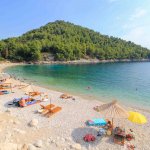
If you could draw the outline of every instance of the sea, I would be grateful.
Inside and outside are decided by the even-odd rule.
[[[105,102],[109,102],[113,100],[118,100],[119,103],[132,107],[136,107],[144,109],[150,110],[150,62],[125,62],[121,63],[117,62],[118,63],[108,63],[86,64],[66,64],[34,65],[22,65],[5,68],[7,69],[4,71],[10,74],[18,79],[22,81],[29,82],[27,83],[38,85],[55,90],[64,92],[83,97],[88,100],[99,100]]]

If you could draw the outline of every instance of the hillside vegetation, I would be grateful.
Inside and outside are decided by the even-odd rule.
[[[119,59],[139,59],[146,58],[144,59],[150,58],[150,51],[147,49],[135,44],[131,42],[127,42],[118,38],[110,37],[80,26],[75,25],[71,23],[62,21],[55,21],[39,28],[39,29],[32,30],[26,33],[19,37],[15,38],[10,38],[0,41],[0,49],[1,59],[6,59],[18,61],[36,61],[41,59],[41,53],[45,52],[53,55],[55,60],[64,61],[73,60],[77,60],[81,58],[86,58],[84,59],[92,58],[96,58],[100,60]]]

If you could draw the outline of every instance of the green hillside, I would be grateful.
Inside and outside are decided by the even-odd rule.
[[[92,58],[96,58],[101,60],[118,59],[135,59],[150,58],[150,51],[147,49],[135,44],[131,42],[127,42],[118,38],[110,37],[80,26],[75,25],[71,23],[62,21],[55,21],[39,28],[39,29],[32,30],[26,33],[19,37],[15,38],[11,38],[0,41],[0,49],[1,59],[5,58],[5,59],[21,61],[36,61],[41,59],[41,54],[44,52],[51,53],[54,57],[55,60],[65,61],[70,60],[77,60],[81,58],[86,58],[84,59]]]

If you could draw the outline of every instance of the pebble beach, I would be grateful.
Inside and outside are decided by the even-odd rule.
[[[150,135],[150,111],[142,109],[123,107],[129,111],[137,111],[145,115],[147,119],[147,123],[143,125],[138,125],[133,123],[126,119],[114,119],[114,126],[125,126],[127,134],[131,128],[136,138],[130,142],[126,141],[124,146],[114,144],[112,137],[97,137],[98,127],[90,127],[86,126],[85,122],[90,119],[95,118],[104,118],[104,116],[94,110],[93,107],[97,106],[102,104],[102,102],[95,100],[91,100],[85,99],[81,97],[73,95],[74,99],[60,99],[61,92],[55,91],[38,86],[34,86],[36,90],[46,93],[51,97],[51,104],[62,107],[62,110],[49,118],[48,118],[36,111],[40,109],[40,104],[36,104],[24,108],[8,105],[15,98],[21,97],[25,95],[24,91],[19,88],[20,81],[13,79],[11,79],[13,89],[12,93],[4,95],[0,95],[0,150],[128,150],[127,144],[134,144],[136,150],[150,150],[150,141],[149,143]],[[83,141],[84,135],[89,133],[93,134],[96,138],[95,142],[88,143]],[[0,67],[0,71],[2,72],[4,68],[13,65],[17,65],[19,64],[3,63]],[[46,105],[50,103],[49,101],[40,103],[43,105]],[[20,84],[28,85],[24,82]]]

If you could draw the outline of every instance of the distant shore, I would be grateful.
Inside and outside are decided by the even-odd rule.
[[[150,62],[150,59],[115,59],[105,60],[91,59],[79,59],[81,60],[66,61],[43,61],[33,62],[29,62],[27,63],[40,64],[81,64],[96,63],[109,63],[113,62],[111,63],[118,62]]]
[[[40,61],[30,62],[32,61],[28,62],[16,62],[6,61],[8,60],[4,61],[1,61],[0,63],[11,63],[15,65],[16,64],[23,64],[21,65],[26,64],[87,64],[102,63],[115,63],[119,62],[117,63],[121,62],[119,63],[124,62],[150,62],[150,59],[113,59],[107,60],[91,59],[79,59],[81,60],[66,61]]]

